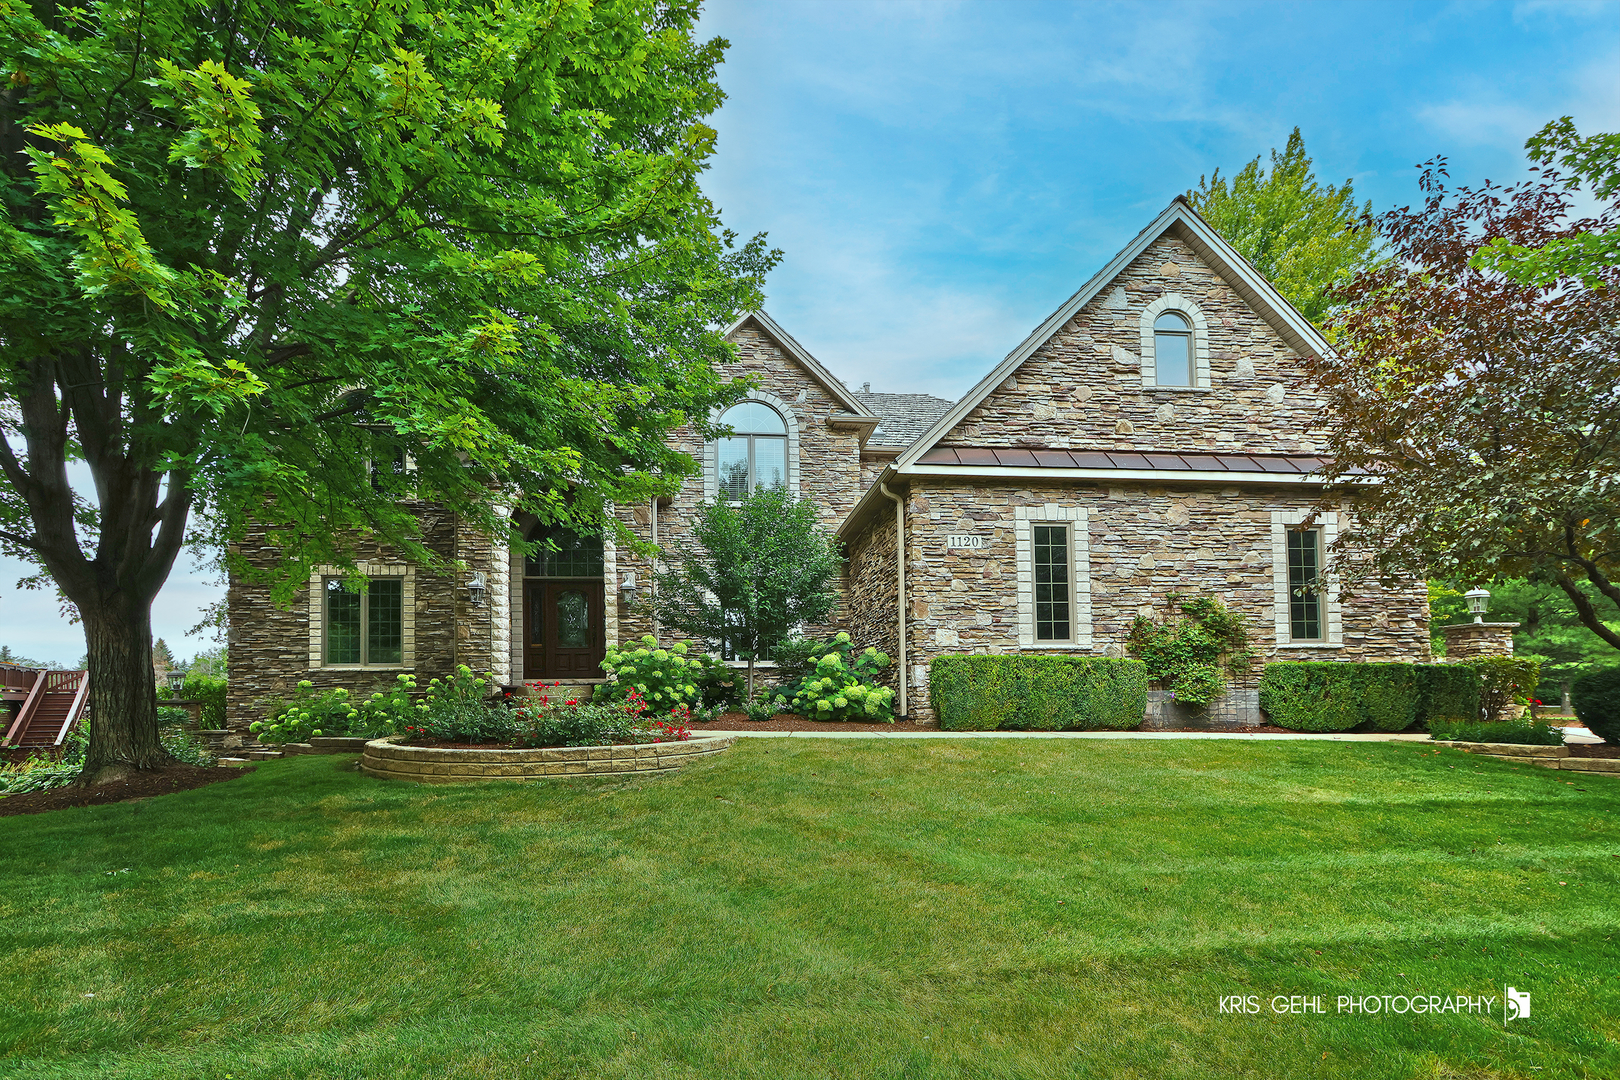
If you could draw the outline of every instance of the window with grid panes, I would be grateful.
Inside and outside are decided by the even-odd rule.
[[[1071,567],[1068,525],[1037,525],[1032,528],[1033,552],[1033,575],[1036,639],[1043,641],[1067,641],[1071,639]]]
[[[1324,639],[1320,594],[1318,590],[1318,581],[1320,570],[1320,529],[1292,529],[1287,532],[1290,638],[1297,641],[1311,641]]]
[[[364,591],[355,590],[343,578],[325,578],[324,583],[324,664],[329,665],[400,665],[403,661],[403,579],[399,577],[372,577]]]

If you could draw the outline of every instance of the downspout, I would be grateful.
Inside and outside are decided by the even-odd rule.
[[[897,569],[897,618],[899,678],[899,717],[909,718],[908,696],[909,671],[907,659],[906,580],[905,566],[906,560],[904,499],[892,493],[884,482],[879,482],[880,493],[896,503]]]

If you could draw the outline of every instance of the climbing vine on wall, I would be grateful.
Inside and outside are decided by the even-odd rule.
[[[1167,596],[1163,618],[1140,615],[1133,621],[1128,640],[1129,652],[1146,663],[1151,677],[1174,695],[1176,701],[1197,706],[1207,704],[1224,692],[1231,677],[1247,673],[1254,659],[1246,617],[1230,612],[1220,600],[1208,597],[1185,597],[1172,590]]]

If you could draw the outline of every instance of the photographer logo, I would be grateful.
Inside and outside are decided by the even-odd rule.
[[[1530,1002],[1530,996],[1528,992],[1520,992],[1511,986],[1505,986],[1504,1011],[1504,1023],[1516,1019],[1524,1019],[1529,1018],[1531,1009]]]

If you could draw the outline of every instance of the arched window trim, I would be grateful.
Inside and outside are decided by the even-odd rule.
[[[1189,298],[1175,293],[1170,293],[1147,305],[1140,318],[1142,380],[1144,387],[1165,390],[1186,390],[1207,389],[1211,387],[1208,324],[1199,306]],[[1166,312],[1174,312],[1186,318],[1192,328],[1192,383],[1190,387],[1176,384],[1162,385],[1157,382],[1155,320]]]
[[[792,404],[766,391],[750,390],[743,400],[754,400],[770,406],[781,416],[786,426],[787,450],[787,479],[788,491],[797,498],[800,488],[799,449],[799,425]],[[718,443],[712,440],[704,445],[704,497],[709,500],[716,499],[719,489]],[[726,410],[717,408],[711,412],[711,421],[717,423]]]

